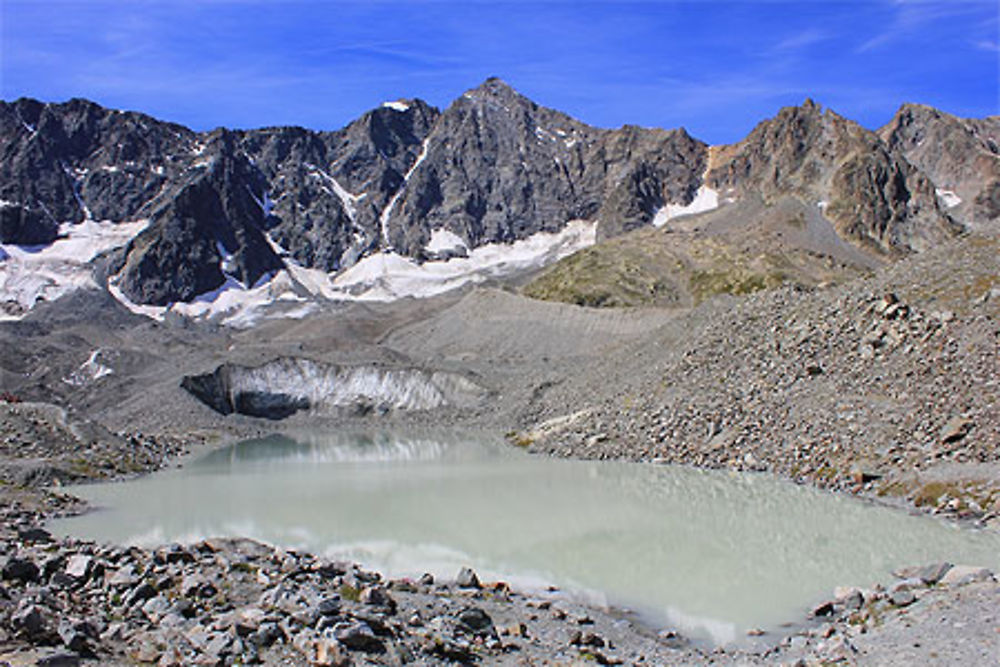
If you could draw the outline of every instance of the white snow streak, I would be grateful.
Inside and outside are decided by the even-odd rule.
[[[111,368],[100,363],[98,359],[102,350],[99,348],[94,350],[86,361],[75,371],[62,380],[66,383],[75,386],[81,386],[88,384],[113,373]]]
[[[693,200],[688,205],[668,204],[655,212],[652,224],[657,227],[661,227],[674,218],[713,210],[719,206],[718,191],[703,185],[698,190]]]
[[[320,168],[307,162],[306,167],[311,170],[313,174],[320,177],[328,183],[333,189],[334,194],[339,198],[352,223],[355,219],[357,210],[357,202],[364,197],[366,193],[355,195],[346,190],[332,175]]]
[[[400,112],[404,112],[411,108],[409,104],[402,100],[395,101],[383,102],[382,107],[388,108]]]
[[[393,208],[399,198],[402,194],[411,176],[427,156],[429,147],[429,138],[424,140],[421,150],[413,164],[404,176],[404,181],[383,210],[380,215],[380,222],[382,239],[387,251],[391,251],[388,236],[388,222]]]

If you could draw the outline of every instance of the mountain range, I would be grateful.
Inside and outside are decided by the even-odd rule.
[[[39,300],[61,295],[59,271],[44,272],[34,263],[50,248],[88,232],[85,257],[59,256],[59,262],[76,262],[133,309],[211,302],[228,290],[244,292],[267,288],[269,299],[345,298],[407,295],[407,287],[386,288],[395,275],[450,275],[449,286],[487,262],[490,274],[538,268],[597,241],[597,248],[631,246],[636,253],[666,252],[674,264],[655,265],[652,293],[672,280],[669,267],[692,261],[714,237],[752,264],[768,254],[756,246],[771,234],[786,251],[782,262],[800,267],[811,264],[861,269],[933,246],[965,230],[996,226],[1000,217],[1000,116],[965,120],[926,106],[904,104],[887,125],[873,132],[808,100],[759,123],[742,142],[712,147],[680,129],[595,128],[526,98],[493,77],[440,110],[420,100],[390,101],[334,132],[290,127],[199,132],[138,113],[112,110],[79,98],[58,104],[26,99],[0,103],[0,282],[8,316],[20,316]],[[583,266],[576,255],[550,268],[536,295],[615,306],[616,300],[568,297],[550,284],[574,279]],[[519,264],[504,253],[517,248],[527,259]],[[619,271],[613,281],[630,279]]]

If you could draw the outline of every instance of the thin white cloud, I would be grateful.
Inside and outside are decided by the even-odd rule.
[[[974,43],[975,47],[981,50],[993,52],[1000,53],[1000,42],[993,40],[981,40]]]
[[[855,53],[864,53],[887,47],[900,40],[910,37],[935,22],[952,20],[959,16],[981,13],[985,3],[976,1],[948,0],[943,2],[939,0],[892,0],[890,4],[895,14],[893,19],[886,29],[863,42],[855,49]]]
[[[807,29],[790,36],[780,41],[774,45],[773,51],[779,52],[796,51],[813,45],[828,39],[828,35],[822,31],[815,29]]]

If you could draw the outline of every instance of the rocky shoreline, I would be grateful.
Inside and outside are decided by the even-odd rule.
[[[292,665],[405,664],[817,664],[865,662],[865,653],[886,648],[872,638],[941,604],[965,597],[988,607],[1000,599],[1000,585],[987,569],[936,564],[899,571],[899,581],[889,589],[839,589],[781,637],[753,632],[741,648],[720,649],[692,642],[671,629],[653,630],[625,611],[584,605],[554,590],[536,595],[514,590],[502,582],[480,582],[474,572],[465,569],[450,581],[391,579],[363,567],[242,539],[210,539],[189,545],[174,544],[148,549],[55,538],[43,528],[46,519],[86,511],[86,504],[41,483],[62,480],[74,448],[44,449],[58,441],[59,430],[80,433],[79,424],[50,406],[4,404],[4,424],[46,428],[54,435],[33,450],[32,468],[49,472],[15,479],[6,473],[2,491],[3,532],[0,595],[0,664],[144,664],[179,665],[288,664]],[[109,435],[134,457],[128,466],[94,466],[74,480],[117,478],[159,468],[183,451],[172,439]],[[24,470],[8,459],[3,470]],[[104,441],[105,453],[116,451]]]

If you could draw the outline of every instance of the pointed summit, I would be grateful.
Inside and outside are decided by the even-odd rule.
[[[498,100],[506,103],[521,102],[533,103],[500,78],[492,75],[476,88],[471,89],[462,96],[467,99],[487,99]]]

